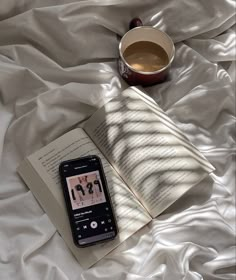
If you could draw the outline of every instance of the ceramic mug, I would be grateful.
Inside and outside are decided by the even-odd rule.
[[[149,26],[143,26],[141,20],[138,18],[134,18],[130,23],[130,29],[121,39],[119,46],[119,55],[118,66],[119,72],[123,79],[130,85],[135,85],[150,86],[159,83],[163,82],[166,78],[175,54],[175,49],[174,44],[172,40],[165,32],[161,31],[156,28]],[[127,47],[134,43],[140,41],[147,41],[155,43],[162,47],[168,55],[168,64],[164,67],[156,71],[151,72],[147,72],[139,71],[133,68],[128,64],[123,55]]]

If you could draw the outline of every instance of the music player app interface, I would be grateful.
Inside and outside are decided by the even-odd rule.
[[[66,204],[69,216],[73,239],[75,244],[79,246],[85,246],[96,243],[100,241],[112,239],[116,236],[117,230],[115,218],[113,212],[109,194],[109,190],[106,181],[105,175],[103,169],[99,160],[95,157],[90,156],[90,157],[65,162],[61,164],[60,173],[62,177],[64,194],[65,196]]]

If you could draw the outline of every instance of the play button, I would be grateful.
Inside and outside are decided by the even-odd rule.
[[[92,226],[90,227],[94,229],[97,228],[98,225],[96,221],[92,221],[94,222],[91,222],[90,226]]]

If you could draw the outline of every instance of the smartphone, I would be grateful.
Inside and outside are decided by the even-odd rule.
[[[100,158],[95,155],[88,156],[62,162],[59,167],[59,171],[68,214],[70,223],[73,240],[76,246],[81,247],[89,246],[101,242],[114,239],[116,236],[118,231],[113,209],[105,176]]]

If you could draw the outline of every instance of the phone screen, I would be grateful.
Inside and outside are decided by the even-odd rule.
[[[82,158],[61,162],[59,170],[62,181],[63,191],[67,208],[68,215],[70,222],[74,243],[78,246],[86,246],[94,244],[98,242],[107,240],[114,239],[117,234],[117,230],[116,221],[113,212],[109,191],[106,180],[101,161],[98,156],[88,156]]]

